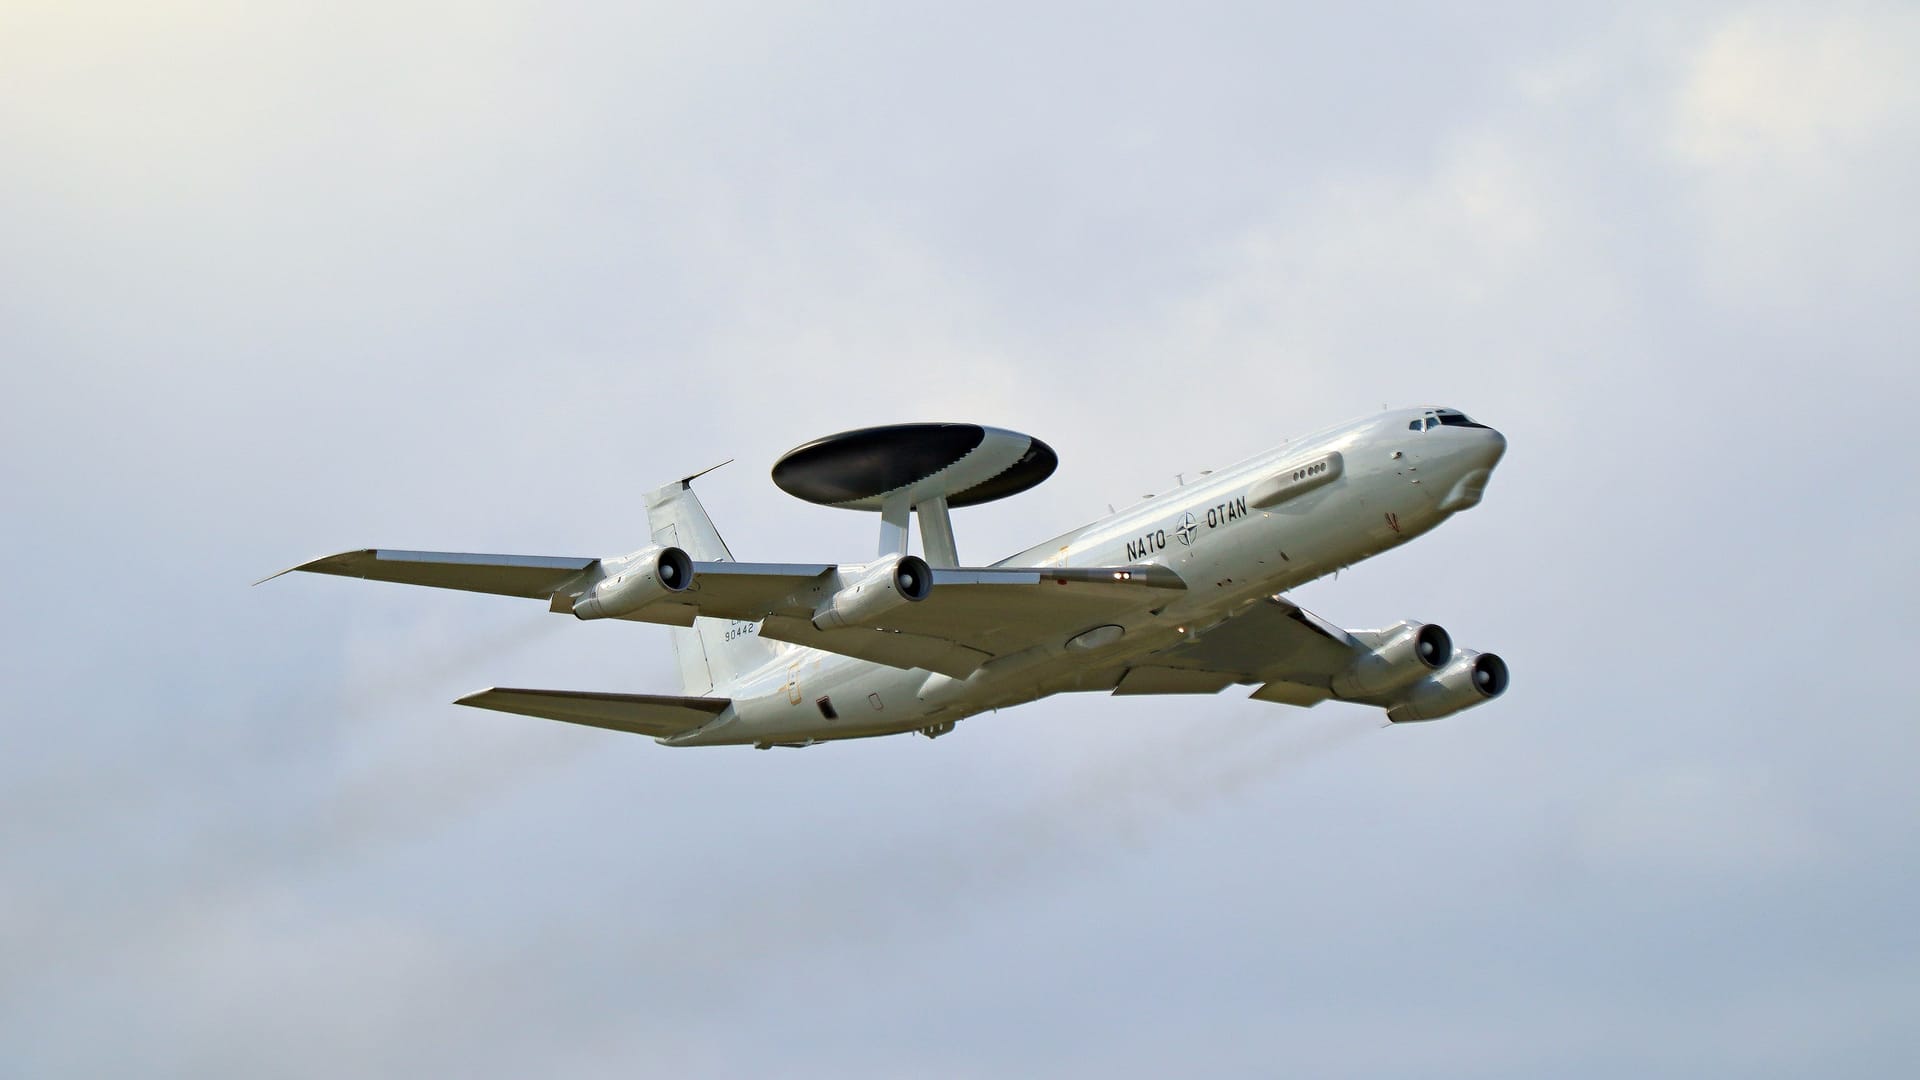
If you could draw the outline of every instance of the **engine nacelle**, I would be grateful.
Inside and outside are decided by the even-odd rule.
[[[835,592],[813,615],[812,622],[817,629],[826,630],[838,628],[872,626],[890,611],[925,599],[931,592],[932,576],[928,564],[918,556],[905,555],[891,562],[876,564],[861,571],[854,581]]]
[[[618,572],[601,580],[574,601],[572,613],[581,620],[623,617],[688,589],[694,582],[693,563],[681,548],[668,546],[645,549],[629,557]]]
[[[1360,656],[1346,669],[1333,677],[1331,685],[1336,695],[1344,699],[1360,699],[1386,694],[1445,667],[1452,658],[1454,650],[1450,635],[1439,625],[1404,622],[1386,630],[1368,633],[1359,631],[1354,635],[1374,646],[1374,651]]]
[[[1508,688],[1509,676],[1506,664],[1495,654],[1463,650],[1455,660],[1439,673],[1413,684],[1388,711],[1388,719],[1395,723],[1432,720],[1444,717],[1500,696]]]

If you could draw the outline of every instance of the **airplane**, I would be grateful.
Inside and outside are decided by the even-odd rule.
[[[1480,502],[1506,438],[1454,408],[1386,411],[1296,440],[983,567],[960,563],[949,511],[1025,492],[1053,474],[1059,459],[1045,442],[1010,430],[963,423],[898,424],[844,432],[799,446],[775,463],[772,479],[785,492],[819,504],[880,514],[877,558],[848,565],[737,562],[691,487],[704,471],[658,488],[644,499],[652,543],[622,556],[574,558],[369,549],[334,554],[280,572],[301,571],[546,600],[550,610],[585,621],[624,620],[668,625],[683,690],[679,695],[492,687],[458,699],[458,704],[650,736],[664,746],[804,747],[831,741],[907,733],[942,737],[965,718],[1070,691],[1138,695],[1215,694],[1238,683],[1261,701],[1309,708],[1329,699],[1381,707],[1390,723],[1436,720],[1499,697],[1509,686],[1508,667],[1496,654],[1456,648],[1442,626],[1407,619],[1382,629],[1345,630],[1288,601],[1286,591],[1408,542]],[[917,517],[923,554],[910,554],[909,522]]]

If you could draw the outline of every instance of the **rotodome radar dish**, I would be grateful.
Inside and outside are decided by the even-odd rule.
[[[886,503],[905,499],[908,505],[943,497],[951,508],[975,505],[1018,494],[1040,484],[1057,469],[1058,457],[1046,443],[1027,435],[1002,429],[959,423],[910,423],[859,429],[820,438],[789,451],[773,466],[772,479],[783,491],[806,501],[839,508],[880,511]]]

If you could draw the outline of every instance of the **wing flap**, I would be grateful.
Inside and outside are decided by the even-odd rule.
[[[1237,681],[1233,674],[1186,669],[1143,666],[1129,669],[1112,692],[1117,695],[1215,694]]]
[[[1227,673],[1237,676],[1234,681],[1253,683],[1285,682],[1325,688],[1335,673],[1345,668],[1364,647],[1343,632],[1283,598],[1273,596],[1205,631],[1197,638],[1152,655],[1151,662],[1158,666]]]
[[[687,733],[708,723],[732,704],[730,699],[494,687],[457,699],[457,704],[661,738]]]
[[[818,630],[808,619],[776,615],[767,618],[761,625],[762,636],[905,669],[920,668],[963,679],[993,656],[988,653],[936,637],[883,630],[855,629]]]
[[[1302,707],[1312,707],[1332,697],[1330,688],[1322,686],[1313,686],[1281,680],[1265,682],[1249,696],[1253,699]]]
[[[822,564],[745,563],[729,561],[695,562],[693,586],[684,595],[687,602],[695,605],[702,616],[754,622],[775,614],[809,616],[831,586],[835,566]],[[645,620],[647,608],[634,616]]]

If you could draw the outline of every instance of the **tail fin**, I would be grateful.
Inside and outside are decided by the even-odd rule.
[[[776,646],[755,634],[728,633],[733,624],[723,620],[697,618],[691,628],[671,628],[670,633],[686,695],[704,695],[731,684],[738,677],[763,665],[776,655]],[[696,561],[735,561],[690,485],[696,474],[654,491],[645,499],[653,543],[681,547]]]

